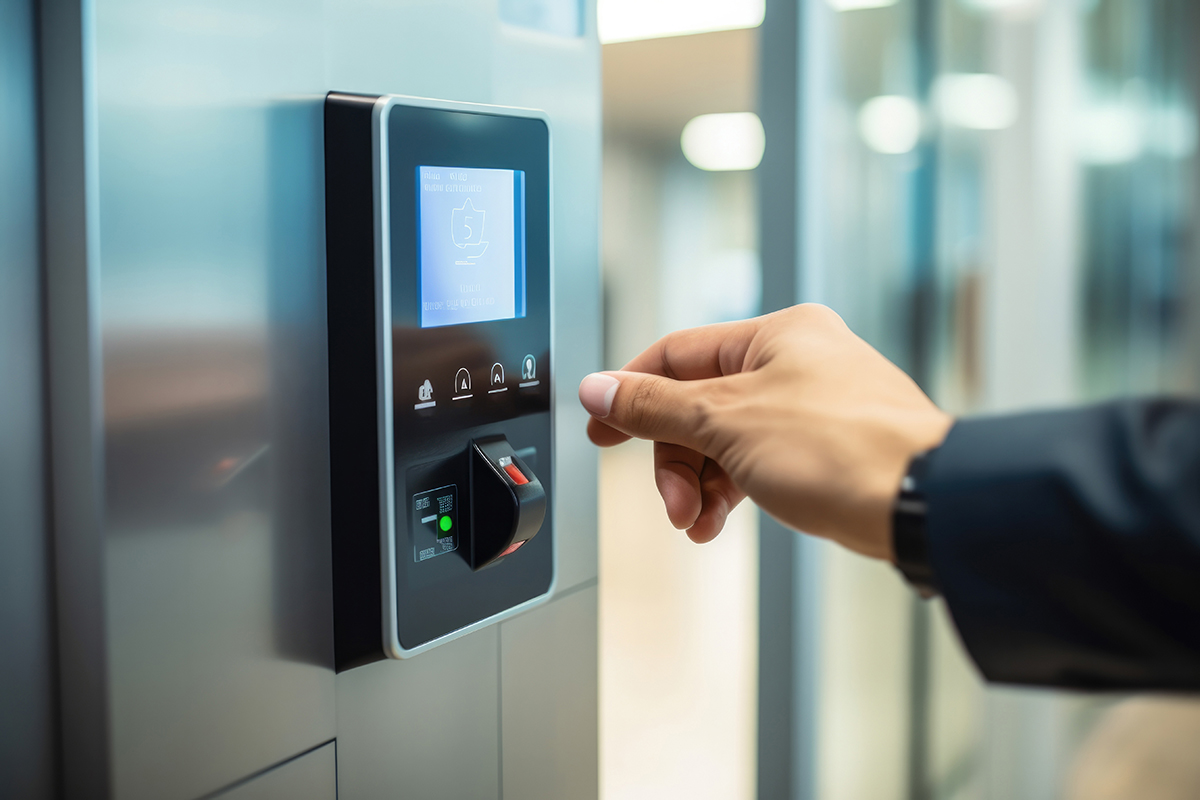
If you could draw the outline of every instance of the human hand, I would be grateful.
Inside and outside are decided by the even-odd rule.
[[[654,441],[655,480],[671,522],[700,544],[718,536],[730,511],[747,496],[788,527],[834,540],[856,552],[892,561],[891,509],[911,457],[942,443],[954,419],[938,408],[909,377],[851,331],[836,313],[821,305],[801,305],[750,320],[679,331],[664,337],[619,371],[591,374],[582,381],[578,396],[590,415],[588,435],[599,446],[613,446],[634,437]]]

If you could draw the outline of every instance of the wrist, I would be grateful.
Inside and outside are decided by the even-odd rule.
[[[921,452],[911,459],[893,504],[891,519],[891,541],[894,564],[909,584],[925,598],[936,596],[939,592],[929,555],[926,527],[928,503],[925,491],[924,479],[929,452]]]
[[[897,512],[901,512],[900,524],[920,524],[923,538],[924,496],[921,466],[924,462],[924,457],[942,445],[956,421],[955,417],[930,404],[932,413],[923,414],[919,420],[910,421],[907,430],[907,440],[899,450],[887,457],[887,475],[876,498],[877,506],[883,513],[876,513],[884,521],[875,530],[883,530],[876,540],[881,543],[882,558],[898,567],[900,558],[897,548],[896,534]],[[919,496],[912,494],[918,483],[922,485],[917,489]]]

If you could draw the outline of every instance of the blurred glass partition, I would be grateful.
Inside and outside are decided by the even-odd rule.
[[[1184,0],[799,0],[800,17],[802,250],[800,299],[829,303],[860,333],[913,374],[940,403],[955,413],[1011,411],[1153,392],[1194,393],[1200,386],[1200,271],[1197,260],[1195,47],[1200,9]],[[1137,794],[1119,794],[1116,775],[1149,775],[1159,725],[1188,734],[1196,706],[983,686],[939,604],[918,604],[890,572],[831,548],[822,548],[820,595],[814,630],[805,632],[816,654],[814,717],[815,797],[1058,798],[1200,796],[1192,772],[1165,762],[1159,779],[1138,783]]]
[[[1196,315],[1196,178],[1197,116],[1193,56],[1200,18],[1193,2],[1173,0],[1146,3],[1129,0],[1106,0],[1093,3],[1080,18],[1084,62],[1079,154],[1082,188],[1082,272],[1083,390],[1089,397],[1150,390],[1194,391],[1200,379],[1200,320]]]

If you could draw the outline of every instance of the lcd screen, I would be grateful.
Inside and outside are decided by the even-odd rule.
[[[525,172],[520,170],[488,169],[436,166],[417,166],[420,326],[424,328],[526,317],[525,196]]]

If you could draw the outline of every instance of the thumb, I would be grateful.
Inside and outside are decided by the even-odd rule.
[[[618,371],[591,374],[585,377],[579,387],[580,401],[589,414],[611,427],[632,437],[681,445],[698,450],[699,408],[696,402],[695,384],[703,381],[682,382],[655,375]]]

